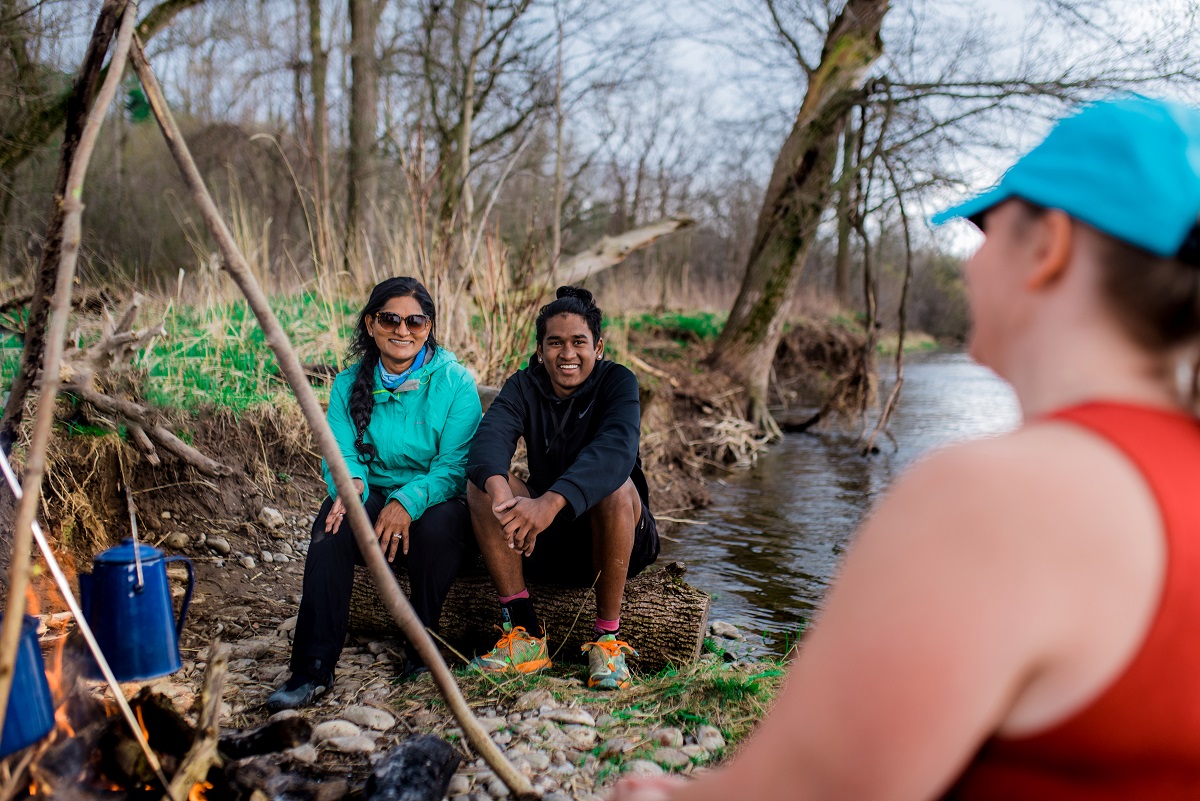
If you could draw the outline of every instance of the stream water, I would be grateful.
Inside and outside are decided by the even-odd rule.
[[[859,455],[856,435],[834,432],[788,435],[761,457],[754,468],[728,475],[713,487],[713,504],[692,517],[702,524],[683,527],[672,535],[678,542],[664,542],[660,563],[677,560],[687,563],[689,581],[714,595],[709,619],[729,621],[748,634],[760,634],[779,651],[819,606],[857,526],[875,500],[911,461],[933,448],[958,440],[1010,431],[1021,420],[1015,398],[1006,384],[962,354],[934,353],[907,358],[903,391],[889,428],[894,441],[879,438],[880,453],[867,457]],[[889,389],[893,376],[883,375],[881,394]]]

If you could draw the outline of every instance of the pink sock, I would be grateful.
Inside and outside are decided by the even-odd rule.
[[[527,588],[522,590],[518,593],[510,596],[499,596],[499,603],[502,605],[506,605],[517,599],[529,599],[530,597]]]
[[[606,634],[613,634],[620,630],[620,618],[612,620],[608,620],[597,617],[594,624],[594,631],[601,635]]]

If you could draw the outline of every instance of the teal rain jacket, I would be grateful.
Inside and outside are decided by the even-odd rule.
[[[353,365],[335,376],[327,418],[352,476],[364,482],[363,500],[372,488],[401,503],[412,518],[416,521],[429,507],[460,495],[465,491],[467,451],[482,416],[475,380],[451,352],[438,346],[432,358],[414,372],[402,387],[415,383],[417,388],[393,391],[383,389],[377,370],[374,381],[375,405],[363,440],[377,447],[377,457],[368,464],[354,446],[356,431],[349,412],[350,393],[360,365]],[[322,469],[330,497],[338,495],[327,464],[323,460]]]

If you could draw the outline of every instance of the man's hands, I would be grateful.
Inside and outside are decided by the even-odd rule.
[[[389,562],[393,562],[398,548],[402,548],[402,553],[407,555],[409,548],[409,537],[412,518],[402,504],[395,500],[391,500],[385,505],[378,518],[375,525],[375,532]]]
[[[384,507],[375,524],[375,533],[389,562],[393,562],[398,549],[407,556],[409,548],[409,536],[412,518],[402,504],[392,499]],[[336,531],[341,525],[346,515],[346,506],[339,495],[335,500],[326,518],[325,529],[326,534]],[[362,479],[353,479],[360,496],[363,489]]]
[[[335,500],[326,518],[325,525],[325,533],[328,534],[337,530],[343,522],[347,509],[340,494]],[[364,485],[362,480],[358,478],[352,479],[360,497],[362,493]]]
[[[551,524],[558,513],[566,504],[565,498],[554,492],[548,492],[536,499],[523,496],[515,496],[505,476],[494,476],[485,483],[485,490],[493,503],[492,511],[499,523],[510,547],[528,557],[533,552],[537,536]]]

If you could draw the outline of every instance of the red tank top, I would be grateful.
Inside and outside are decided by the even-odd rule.
[[[1072,422],[1094,432],[1122,451],[1143,475],[1157,502],[1164,524],[1167,552],[1165,579],[1158,610],[1139,649],[1114,682],[1083,710],[1045,732],[1017,739],[994,737],[987,741],[948,794],[947,799],[1025,801],[1090,799],[1200,799],[1200,422],[1182,413],[1115,403],[1090,403],[1055,413],[1048,419]]]

